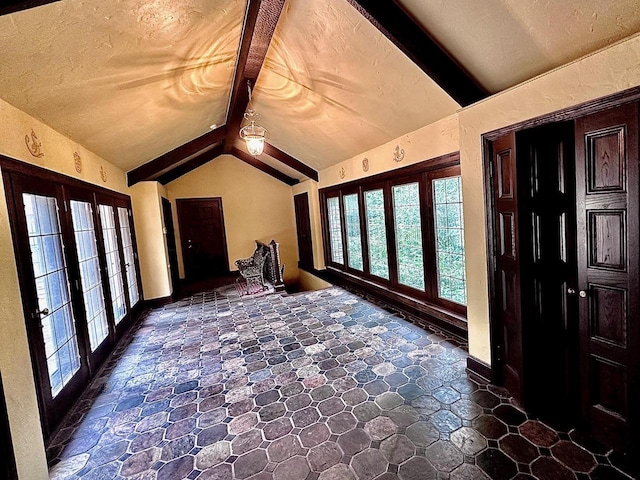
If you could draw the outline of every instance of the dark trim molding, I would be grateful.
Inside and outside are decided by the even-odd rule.
[[[144,304],[145,308],[156,309],[154,308],[159,308],[168,304],[174,302],[174,298],[171,296],[162,297],[146,300],[144,300]]]
[[[492,382],[493,376],[492,369],[490,365],[482,361],[471,355],[467,356],[467,370],[472,373],[480,377],[490,383]]]
[[[235,147],[233,147],[230,153],[237,158],[242,161],[258,169],[284,183],[291,186],[299,183],[299,180],[292,178],[267,164]]]
[[[11,158],[0,154],[0,166],[3,170],[15,172],[31,176],[36,175],[46,181],[54,182],[78,188],[89,189],[95,192],[104,194],[126,200],[131,200],[128,195],[77,178],[32,164]]]
[[[380,183],[389,180],[393,180],[397,178],[425,173],[425,172],[450,166],[460,165],[460,156],[459,152],[453,152],[441,156],[426,160],[404,167],[387,171],[382,173],[339,184],[329,186],[319,189],[320,193],[364,185]]]
[[[390,304],[421,322],[434,325],[466,341],[467,337],[467,321],[462,317],[448,312],[441,308],[388,289],[348,273],[327,267],[326,270],[304,269],[315,276],[338,286],[349,288],[361,293],[374,296]]]
[[[346,0],[356,9],[386,37],[394,44],[461,106],[467,106],[489,96],[489,94],[469,73],[414,21],[402,8],[392,1],[368,0]]]
[[[3,453],[4,461],[0,462],[0,477],[9,480],[18,479],[17,475],[14,452],[8,415],[6,404],[6,400],[1,376],[0,378],[0,449]]]
[[[550,123],[577,119],[576,118],[619,106],[623,104],[640,100],[640,85],[629,89],[563,109],[526,120],[498,129],[490,131],[481,136],[487,141],[491,141],[513,131],[518,131]]]
[[[53,3],[60,1],[61,0],[28,0],[26,1],[14,1],[6,2],[0,9],[0,16],[20,11],[29,9],[48,4]]]

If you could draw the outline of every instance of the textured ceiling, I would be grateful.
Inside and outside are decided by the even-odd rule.
[[[460,106],[451,98],[372,25],[344,0],[311,1],[307,0],[287,0],[254,91],[254,107],[262,116],[261,122],[269,131],[268,139],[270,143],[316,169],[325,168],[455,112]]]
[[[0,17],[0,97],[128,171],[205,133],[211,124],[225,124],[231,86],[247,0],[63,0],[59,2]],[[459,106],[345,0],[286,0],[254,92],[254,108],[260,113],[271,144],[316,169],[325,168],[453,113]],[[640,1],[630,0],[397,0],[416,21],[489,91],[498,92],[640,31]],[[265,162],[296,178],[301,175],[267,157]]]
[[[0,95],[8,102],[32,115],[113,163],[128,170],[205,133],[211,124],[224,124],[246,4],[246,0],[125,0],[115,1],[93,0],[64,0],[59,2],[0,17]]]
[[[410,15],[487,89],[493,93],[500,91],[567,63],[640,31],[640,1],[636,0],[415,0],[396,0]]]

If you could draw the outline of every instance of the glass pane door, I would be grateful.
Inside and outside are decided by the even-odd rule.
[[[121,238],[125,262],[125,267],[129,297],[131,308],[138,303],[139,295],[137,280],[137,275],[131,231],[129,219],[129,210],[122,207],[118,207],[118,213],[120,226]]]
[[[104,243],[105,253],[107,264],[107,270],[109,281],[115,324],[119,324],[125,316],[127,312],[123,283],[123,279],[118,246],[116,226],[113,207],[106,205],[99,205],[99,210]]]
[[[81,366],[68,278],[68,270],[63,247],[63,240],[58,211],[58,203],[56,198],[26,193],[22,194],[37,297],[37,303],[45,349],[46,362],[52,398],[55,398],[70,381]]]
[[[107,337],[109,332],[103,289],[100,271],[95,229],[93,217],[93,209],[91,203],[73,200],[70,202],[73,227],[76,244],[83,296],[90,342],[91,352],[95,351]]]
[[[338,264],[344,264],[344,256],[342,242],[342,227],[340,213],[339,197],[327,198],[328,223],[329,227],[329,239],[331,254],[331,261]]]
[[[357,194],[351,194],[343,196],[345,221],[347,237],[348,266],[357,270],[363,271],[363,261],[359,206]]]

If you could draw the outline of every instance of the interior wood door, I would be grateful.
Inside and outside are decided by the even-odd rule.
[[[578,249],[578,280],[580,327],[582,414],[594,436],[607,444],[620,449],[628,449],[631,444],[638,450],[638,416],[640,412],[639,383],[640,334],[639,303],[640,286],[639,282],[638,159],[638,105],[634,103],[578,119],[575,126],[576,144],[576,187],[578,207],[577,221]]]
[[[579,404],[577,396],[578,356],[578,331],[576,291],[577,271],[575,248],[575,217],[574,122],[558,122],[517,133],[519,197],[518,202],[520,245],[520,264],[524,351],[524,365],[526,376],[524,405],[546,420],[562,426],[574,425]],[[552,400],[548,392],[553,392]]]
[[[176,200],[185,274],[188,281],[199,280],[229,273],[228,259],[222,202],[222,198],[199,198],[197,199],[180,199]]]
[[[499,350],[496,356],[500,365],[498,374],[501,378],[504,385],[517,399],[522,400],[524,387],[523,344],[521,301],[520,263],[519,244],[515,138],[513,131],[495,140],[492,145],[490,169],[493,180],[493,192],[494,230],[496,250],[496,273],[495,277],[497,297],[495,301],[495,312],[500,328],[497,346]]]
[[[305,192],[294,196],[294,201],[299,258],[299,267],[307,269],[313,269],[313,251],[309,207],[308,193]]]
[[[179,290],[180,283],[178,262],[177,249],[175,237],[175,231],[171,204],[169,200],[163,197],[162,200],[162,205],[168,256],[172,283],[172,288],[173,294]]]

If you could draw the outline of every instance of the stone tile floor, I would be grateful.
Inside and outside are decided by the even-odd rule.
[[[395,314],[342,289],[332,288],[316,292],[243,299],[224,289],[197,294],[173,304],[148,312],[123,342],[64,423],[48,449],[51,479],[147,479],[360,480],[497,479],[594,480],[630,478],[612,465],[613,454],[591,445],[576,432],[557,432],[515,407],[506,392],[466,373],[466,344],[433,328],[426,331]]]

